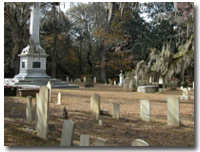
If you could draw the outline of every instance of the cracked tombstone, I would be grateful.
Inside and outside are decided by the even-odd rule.
[[[102,138],[98,137],[100,138],[95,139],[94,146],[105,146],[105,144],[106,140]]]
[[[138,139],[134,140],[131,144],[131,146],[149,146],[149,144],[145,141],[141,139]]]
[[[90,139],[89,135],[86,135],[84,134],[80,136],[80,146],[90,146]]]
[[[180,126],[180,119],[179,115],[180,109],[180,104],[178,98],[174,97],[168,97],[167,100],[167,105],[168,113],[167,118],[169,127],[170,126]]]
[[[33,121],[33,115],[32,102],[32,97],[30,96],[27,97],[26,110],[26,119],[29,123]]]
[[[40,138],[47,139],[48,127],[48,103],[49,105],[48,100],[49,98],[48,93],[49,95],[48,90],[49,89],[45,86],[41,86],[40,89],[38,97],[37,106],[37,126],[36,126],[38,133],[38,135]]]
[[[47,87],[49,90],[49,102],[51,102],[51,96],[52,86],[51,81],[48,81],[47,86]]]
[[[60,105],[62,101],[62,96],[60,92],[58,94],[58,98],[57,105]]]
[[[93,94],[90,99],[90,108],[91,112],[95,114],[96,116],[96,120],[100,119],[99,118],[100,112],[101,109],[100,108],[100,96],[97,94]]]
[[[74,127],[74,122],[71,120],[64,120],[62,131],[61,140],[60,146],[72,146],[73,142]]]
[[[151,109],[149,100],[140,100],[140,118],[144,121],[150,121]]]
[[[113,103],[113,118],[119,120],[120,116],[120,105],[115,103]]]

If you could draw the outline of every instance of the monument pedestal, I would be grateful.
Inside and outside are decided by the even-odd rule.
[[[21,54],[19,55],[20,57],[20,68],[19,74],[14,77],[16,79],[20,81],[23,80],[30,80],[32,81],[37,80],[35,81],[41,80],[39,81],[44,80],[48,81],[49,77],[50,78],[46,73],[46,59],[48,55],[45,52],[43,48],[42,49],[40,45],[39,44],[36,48],[37,51],[33,51],[29,44],[27,47],[23,49]]]

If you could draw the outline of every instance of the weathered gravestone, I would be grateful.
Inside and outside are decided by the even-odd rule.
[[[101,120],[99,120],[99,125],[102,126],[103,126],[103,121]]]
[[[149,100],[140,100],[140,118],[144,121],[150,121],[151,109]]]
[[[37,126],[38,136],[44,139],[47,139],[48,127],[48,105],[49,107],[48,98],[49,100],[48,96],[49,92],[48,94],[48,88],[45,86],[41,86],[40,88],[37,104]]]
[[[87,80],[86,77],[83,77],[83,81],[85,84]]]
[[[138,139],[134,140],[131,144],[131,146],[149,146],[149,144],[145,141],[141,139]]]
[[[58,94],[58,99],[57,104],[60,105],[62,101],[62,96],[60,92]]]
[[[26,118],[28,122],[32,122],[33,120],[33,115],[32,102],[32,97],[30,96],[27,97],[26,111]]]
[[[113,103],[113,118],[115,119],[119,119],[120,117],[120,105],[115,103]]]
[[[97,94],[93,94],[90,99],[90,106],[91,112],[95,114],[96,116],[96,120],[100,119],[99,118],[100,112],[101,109],[100,108],[100,96]]]
[[[168,113],[167,118],[169,127],[170,126],[180,126],[180,120],[179,116],[180,108],[180,104],[178,98],[174,97],[168,97],[167,102]]]
[[[130,78],[128,77],[126,77],[123,84],[123,89],[127,91],[129,90],[129,88]]]
[[[133,91],[134,89],[134,80],[132,78],[129,83],[129,91]]]
[[[49,90],[49,102],[51,102],[51,98],[52,86],[51,81],[48,81],[47,86],[47,87]]]
[[[94,146],[105,146],[105,144],[106,140],[102,138],[97,138],[96,140],[95,138]]]
[[[90,146],[90,142],[89,135],[84,135],[84,134],[80,136],[80,146]]]
[[[62,131],[61,140],[60,146],[72,146],[73,142],[74,127],[74,122],[71,120],[64,120],[63,127]]]

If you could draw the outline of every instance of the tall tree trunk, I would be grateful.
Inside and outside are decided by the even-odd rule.
[[[55,78],[56,78],[56,48],[57,38],[56,23],[56,8],[54,4],[53,6],[53,11],[54,15],[53,13],[54,17],[54,30],[53,28],[54,32],[54,49],[52,51],[52,63],[51,66],[52,64],[51,69],[52,77]]]
[[[106,68],[105,64],[105,60],[106,58],[105,57],[106,51],[103,44],[104,44],[103,41],[100,48],[101,54],[101,60],[100,67],[101,77],[101,81],[105,83],[106,81],[106,73],[105,66]]]
[[[79,71],[81,77],[82,74],[82,41],[80,41],[79,54]]]
[[[92,48],[91,43],[87,44],[89,45],[89,50],[87,54],[87,59],[89,67],[89,75],[93,75],[93,67],[91,59],[90,60]]]

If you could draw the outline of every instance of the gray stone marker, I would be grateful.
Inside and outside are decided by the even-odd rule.
[[[73,139],[74,129],[74,124],[72,120],[64,120],[63,127],[62,131],[61,140],[60,146],[72,146]]]
[[[134,140],[131,144],[131,146],[149,146],[149,144],[145,141],[141,139],[138,139]]]
[[[103,122],[104,121],[100,120],[98,122],[100,126],[103,126]]]
[[[41,86],[40,88],[37,104],[37,127],[36,127],[38,132],[38,136],[44,139],[47,139],[48,127],[48,105],[49,107],[48,98],[49,100],[48,95],[48,88],[45,86]]]
[[[180,120],[179,116],[180,108],[180,104],[178,98],[174,97],[168,97],[167,100],[168,116],[167,114],[168,125],[171,126],[180,126]]]
[[[100,112],[100,96],[97,94],[93,94],[90,99],[90,106],[91,112],[95,114],[96,116],[96,120],[100,119],[99,118]]]
[[[49,82],[48,80],[47,87],[49,90],[49,102],[51,102],[51,96],[52,86],[50,81]]]
[[[97,138],[96,140],[95,138],[94,146],[105,146],[105,144],[106,140],[102,138]]]
[[[115,119],[119,119],[120,117],[120,104],[113,103],[113,118]]]
[[[84,135],[84,134],[80,136],[80,146],[90,146],[90,142],[89,135]]]
[[[59,106],[62,102],[62,96],[60,92],[58,94],[58,99],[57,103]]]
[[[150,121],[151,109],[149,100],[140,100],[140,118],[144,121]]]
[[[32,97],[30,96],[27,97],[26,111],[26,118],[28,122],[32,122],[33,120],[33,115],[32,102]]]

